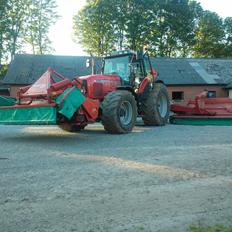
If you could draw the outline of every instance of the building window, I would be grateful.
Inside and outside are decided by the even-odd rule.
[[[232,100],[232,89],[229,89],[229,98],[231,98]]]
[[[172,100],[177,101],[185,100],[184,99],[184,92],[182,91],[175,91],[177,92],[172,92]]]
[[[208,91],[207,96],[209,98],[216,98],[216,91]]]

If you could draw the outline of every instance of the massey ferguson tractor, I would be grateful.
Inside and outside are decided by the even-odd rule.
[[[148,54],[138,53],[130,51],[121,51],[113,54],[104,58],[102,70],[102,74],[99,74],[77,77],[71,80],[61,75],[50,67],[34,84],[20,89],[16,102],[5,98],[0,98],[0,124],[12,124],[41,125],[56,124],[64,130],[71,132],[79,131],[85,128],[89,124],[97,121],[102,123],[106,131],[110,133],[126,133],[131,132],[135,124],[137,116],[142,117],[144,124],[150,126],[162,126],[166,124],[169,116],[169,109],[170,105],[167,91],[165,85],[160,81],[156,80],[157,75],[156,71],[152,68]]]

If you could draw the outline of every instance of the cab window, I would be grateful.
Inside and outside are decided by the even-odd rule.
[[[105,59],[105,63],[103,73],[106,74],[115,74],[119,76],[125,81],[129,81],[129,57],[127,56],[123,56],[125,57],[118,57]]]

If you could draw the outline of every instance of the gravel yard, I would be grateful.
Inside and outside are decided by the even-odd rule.
[[[138,125],[131,134],[123,135],[112,135],[105,133],[100,123],[88,127],[84,132],[75,134],[67,133],[54,126],[27,127],[21,126],[0,126],[0,139],[1,143],[0,160],[0,232],[92,232],[105,231],[109,232],[140,231],[186,231],[190,224],[214,225],[218,223],[226,225],[232,223],[232,127],[195,126],[182,126],[168,125],[164,127],[145,127]]]

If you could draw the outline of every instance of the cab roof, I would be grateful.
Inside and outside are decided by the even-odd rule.
[[[108,54],[104,57],[105,59],[117,57],[126,56],[136,55],[138,54],[134,51],[130,50],[124,50],[120,51],[115,51],[109,54]]]

